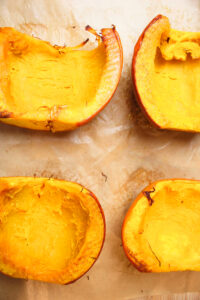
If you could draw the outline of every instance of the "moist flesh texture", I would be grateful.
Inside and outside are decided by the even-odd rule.
[[[77,255],[83,245],[88,225],[89,213],[85,207],[80,202],[78,198],[67,195],[66,191],[58,190],[54,187],[50,187],[43,184],[34,186],[26,185],[22,187],[12,189],[1,195],[0,220],[0,268],[4,273],[9,274],[9,268],[11,265],[14,269],[37,278],[46,274],[53,274],[66,269],[71,260]]]
[[[106,56],[104,44],[100,43],[98,47],[90,51],[80,50],[73,48],[54,47],[43,41],[37,40],[22,34],[14,30],[7,34],[7,29],[2,29],[0,38],[4,39],[4,49],[5,59],[4,66],[0,66],[4,69],[3,77],[1,81],[1,88],[3,92],[0,95],[1,110],[5,109],[12,112],[19,113],[24,113],[37,110],[41,112],[44,108],[52,108],[55,106],[61,106],[76,115],[81,113],[84,108],[91,105],[95,99],[95,95],[98,89],[104,67],[106,60]]]
[[[172,125],[175,127],[184,126],[188,126],[192,129],[195,129],[196,125],[200,130],[199,120],[200,116],[200,48],[200,34],[187,33],[171,30],[168,36],[164,38],[166,40],[161,40],[161,46],[157,50],[155,60],[154,71],[152,81],[152,89],[153,97],[155,100],[155,104],[164,115],[169,126]]]
[[[150,194],[144,194],[138,201],[129,214],[124,229],[124,239],[126,250],[129,256],[141,271],[160,272],[167,271],[190,270],[200,270],[200,183],[177,181],[169,181],[167,182],[161,182],[154,185],[155,190],[153,193],[153,188],[150,189]]]
[[[146,30],[136,57],[136,84],[138,95],[143,107],[152,121],[162,128],[171,129],[175,129],[193,131],[200,131],[200,104],[199,100],[200,96],[200,33],[190,32],[183,32],[171,29],[167,17],[162,17],[155,22]]]

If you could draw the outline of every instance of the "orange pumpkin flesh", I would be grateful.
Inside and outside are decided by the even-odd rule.
[[[200,271],[200,181],[181,179],[166,180],[158,181],[145,188],[138,196],[129,209],[125,217],[122,229],[122,238],[124,250],[127,256],[137,269],[142,272],[158,272],[181,271],[187,270]]]
[[[200,92],[200,48],[199,43],[200,37],[200,33],[196,32],[183,32],[171,29],[168,18],[161,15],[159,15],[151,21],[140,37],[135,47],[134,51],[132,67],[132,77],[137,100],[148,118],[159,128],[164,129],[178,130],[200,132],[200,127],[199,119],[200,117],[200,106],[199,102]]]
[[[105,223],[103,211],[94,195],[88,190],[76,183],[44,178],[20,177],[10,177],[8,178],[0,178],[0,271],[5,274],[13,277],[38,280],[56,283],[65,284],[74,281],[84,274],[94,263],[99,255],[103,245],[105,233]]]
[[[27,128],[40,130],[61,131],[73,129],[87,122],[97,114],[110,100],[118,84],[121,75],[122,65],[122,49],[120,39],[115,27],[102,29],[99,36],[91,27],[87,26],[86,30],[96,35],[98,42],[98,47],[92,50],[88,51],[81,49],[87,41],[76,47],[65,47],[53,46],[46,42],[19,32],[13,28],[0,28],[0,70],[1,74],[0,85],[0,121],[5,123]]]

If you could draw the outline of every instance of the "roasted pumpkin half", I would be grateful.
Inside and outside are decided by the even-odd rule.
[[[0,272],[13,277],[45,281],[55,283],[66,284],[74,281],[84,274],[94,263],[99,255],[103,245],[105,233],[105,224],[103,211],[95,196],[89,191],[77,183],[44,178],[20,177],[12,177],[8,178],[0,178]]]
[[[139,271],[144,272],[158,272],[181,271],[187,270],[200,271],[200,181],[175,179],[159,181],[153,183],[141,192],[131,206],[124,220],[122,231],[122,237],[123,245],[126,255]]]
[[[200,132],[200,75],[200,32],[184,32],[171,29],[168,18],[159,14],[146,28],[140,37],[135,47],[134,51],[132,67],[132,77],[137,100],[148,117],[156,126],[162,129],[178,130]]]
[[[120,39],[115,27],[102,29],[99,35],[90,26],[86,26],[86,30],[96,35],[98,42],[98,47],[92,50],[83,50],[82,48],[87,40],[80,45],[75,47],[65,47],[53,46],[49,43],[20,32],[12,28],[0,28],[0,121],[9,124],[32,129],[52,131],[60,131],[71,130],[87,122],[97,114],[109,101],[113,95],[120,79],[122,67],[122,49]]]

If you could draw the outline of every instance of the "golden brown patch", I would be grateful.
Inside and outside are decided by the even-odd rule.
[[[133,173],[130,174],[127,181],[121,186],[122,191],[126,191],[128,198],[131,198],[132,200],[133,195],[150,183],[164,177],[164,173],[160,172],[162,171],[154,170],[148,170],[141,167],[141,168],[136,169]]]

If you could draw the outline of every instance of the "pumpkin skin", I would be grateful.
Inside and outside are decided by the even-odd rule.
[[[168,18],[159,14],[149,24],[142,33],[135,46],[132,64],[132,79],[136,98],[143,111],[149,120],[157,127],[161,129],[200,132],[199,117],[200,119],[200,105],[198,100],[200,96],[200,48],[199,44],[200,36],[200,32],[184,32],[172,29],[169,22]]]
[[[1,74],[0,87],[0,121],[4,123],[31,129],[50,131],[54,132],[70,130],[74,129],[86,123],[102,110],[111,99],[117,87],[121,75],[123,60],[122,48],[119,36],[115,28],[104,28],[99,35],[90,26],[86,26],[86,30],[95,35],[99,45],[96,48],[89,51],[82,49],[88,40],[77,46],[73,47],[65,47],[57,46],[20,32],[11,27],[4,27],[0,28],[0,70]]]
[[[96,197],[88,190],[77,183],[45,178],[19,177],[9,177],[7,178],[0,178],[0,272],[12,277],[37,280],[62,284],[66,284],[75,281],[88,271],[98,257],[103,246],[105,235],[105,220],[103,211]]]
[[[122,228],[122,238],[124,251],[129,259],[138,270],[142,272],[159,272],[182,271],[189,270],[196,271],[200,271],[200,181],[181,179],[171,179],[154,182],[144,189],[135,200],[129,209],[125,217]]]

